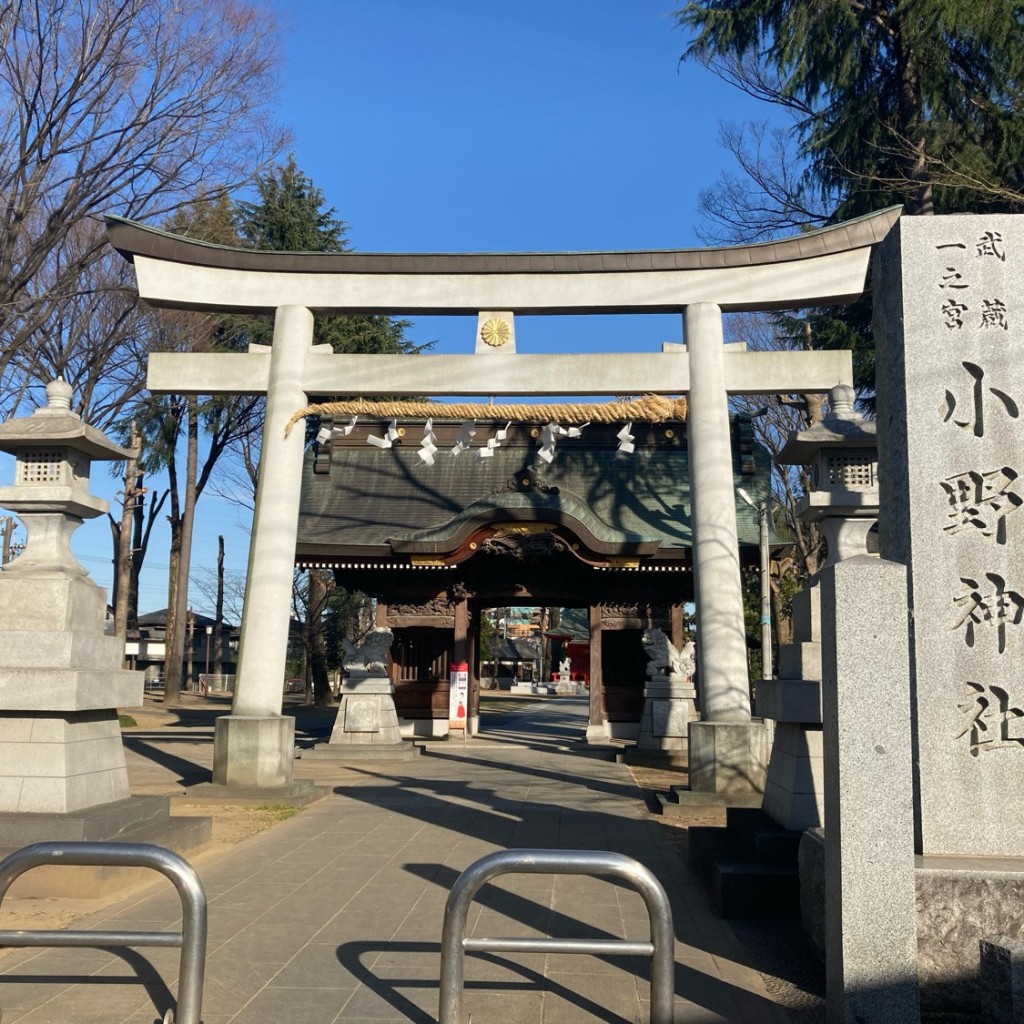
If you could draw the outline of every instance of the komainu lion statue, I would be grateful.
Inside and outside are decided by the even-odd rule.
[[[664,632],[659,627],[644,630],[642,641],[643,646],[649,660],[647,671],[649,676],[664,675],[678,675],[685,678],[693,675],[695,668],[695,646],[693,641],[688,641],[681,651],[675,648]]]
[[[344,666],[346,670],[387,672],[387,656],[394,639],[391,629],[384,627],[375,627],[368,632],[358,647],[345,637],[343,641],[345,653]]]

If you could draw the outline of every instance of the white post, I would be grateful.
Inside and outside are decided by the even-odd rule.
[[[724,343],[720,309],[716,304],[700,303],[686,307],[685,334],[688,349],[691,388],[687,408],[691,494],[691,515],[694,537],[694,571],[698,581],[697,624],[701,641],[697,645],[702,717],[704,721],[745,722],[751,719],[742,592],[741,586],[727,396],[724,368]]]
[[[308,402],[303,383],[306,355],[312,348],[313,314],[305,307],[285,306],[277,309],[271,358],[266,415],[249,558],[247,583],[232,715],[218,720],[215,741],[214,782],[223,784],[264,787],[285,785],[292,780],[294,721],[281,715],[282,699],[291,612],[291,592],[298,519],[304,439],[302,426],[297,424],[287,437],[284,430],[291,416]]]
[[[687,415],[690,474],[694,572],[696,583],[698,681],[702,722],[691,724],[689,737],[690,785],[692,790],[718,792],[756,791],[763,788],[767,742],[763,727],[751,723],[743,602],[741,584],[724,357],[724,344],[720,306],[710,303],[696,303],[687,307],[684,317],[690,381]]]

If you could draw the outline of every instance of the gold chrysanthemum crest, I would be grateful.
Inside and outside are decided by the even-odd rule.
[[[481,339],[489,346],[496,348],[500,347],[508,342],[511,336],[511,326],[507,320],[495,317],[488,320],[483,324],[480,330]]]

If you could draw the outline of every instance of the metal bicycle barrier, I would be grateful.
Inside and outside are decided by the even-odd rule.
[[[35,867],[56,865],[85,866],[147,867],[160,872],[175,886],[182,903],[182,932],[168,932],[28,930],[0,930],[0,946],[47,947],[181,947],[177,1024],[200,1024],[207,938],[207,903],[205,891],[194,869],[180,856],[161,847],[149,844],[114,842],[46,842],[31,845],[14,852],[0,862],[0,904],[11,885],[21,875]],[[174,1010],[168,1010],[163,1019],[164,1024],[173,1024]]]
[[[463,1024],[464,961],[466,952],[544,952],[643,955],[651,959],[651,1024],[672,1024],[674,990],[674,932],[671,910],[666,893],[651,871],[631,857],[606,851],[536,850],[506,850],[481,858],[464,871],[455,882],[446,902],[442,933],[439,1008],[439,1024]],[[609,939],[508,938],[466,938],[468,910],[480,888],[495,877],[509,873],[570,874],[617,878],[627,883],[643,897],[649,915],[651,939],[646,942]]]

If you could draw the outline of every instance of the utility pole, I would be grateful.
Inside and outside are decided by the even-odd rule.
[[[214,671],[219,677],[223,672],[223,616],[224,594],[224,535],[218,535],[217,581],[217,588],[214,631]]]
[[[193,689],[194,643],[195,625],[195,615],[193,609],[188,607],[187,616],[187,647],[184,653],[184,663],[185,688],[190,691]]]

